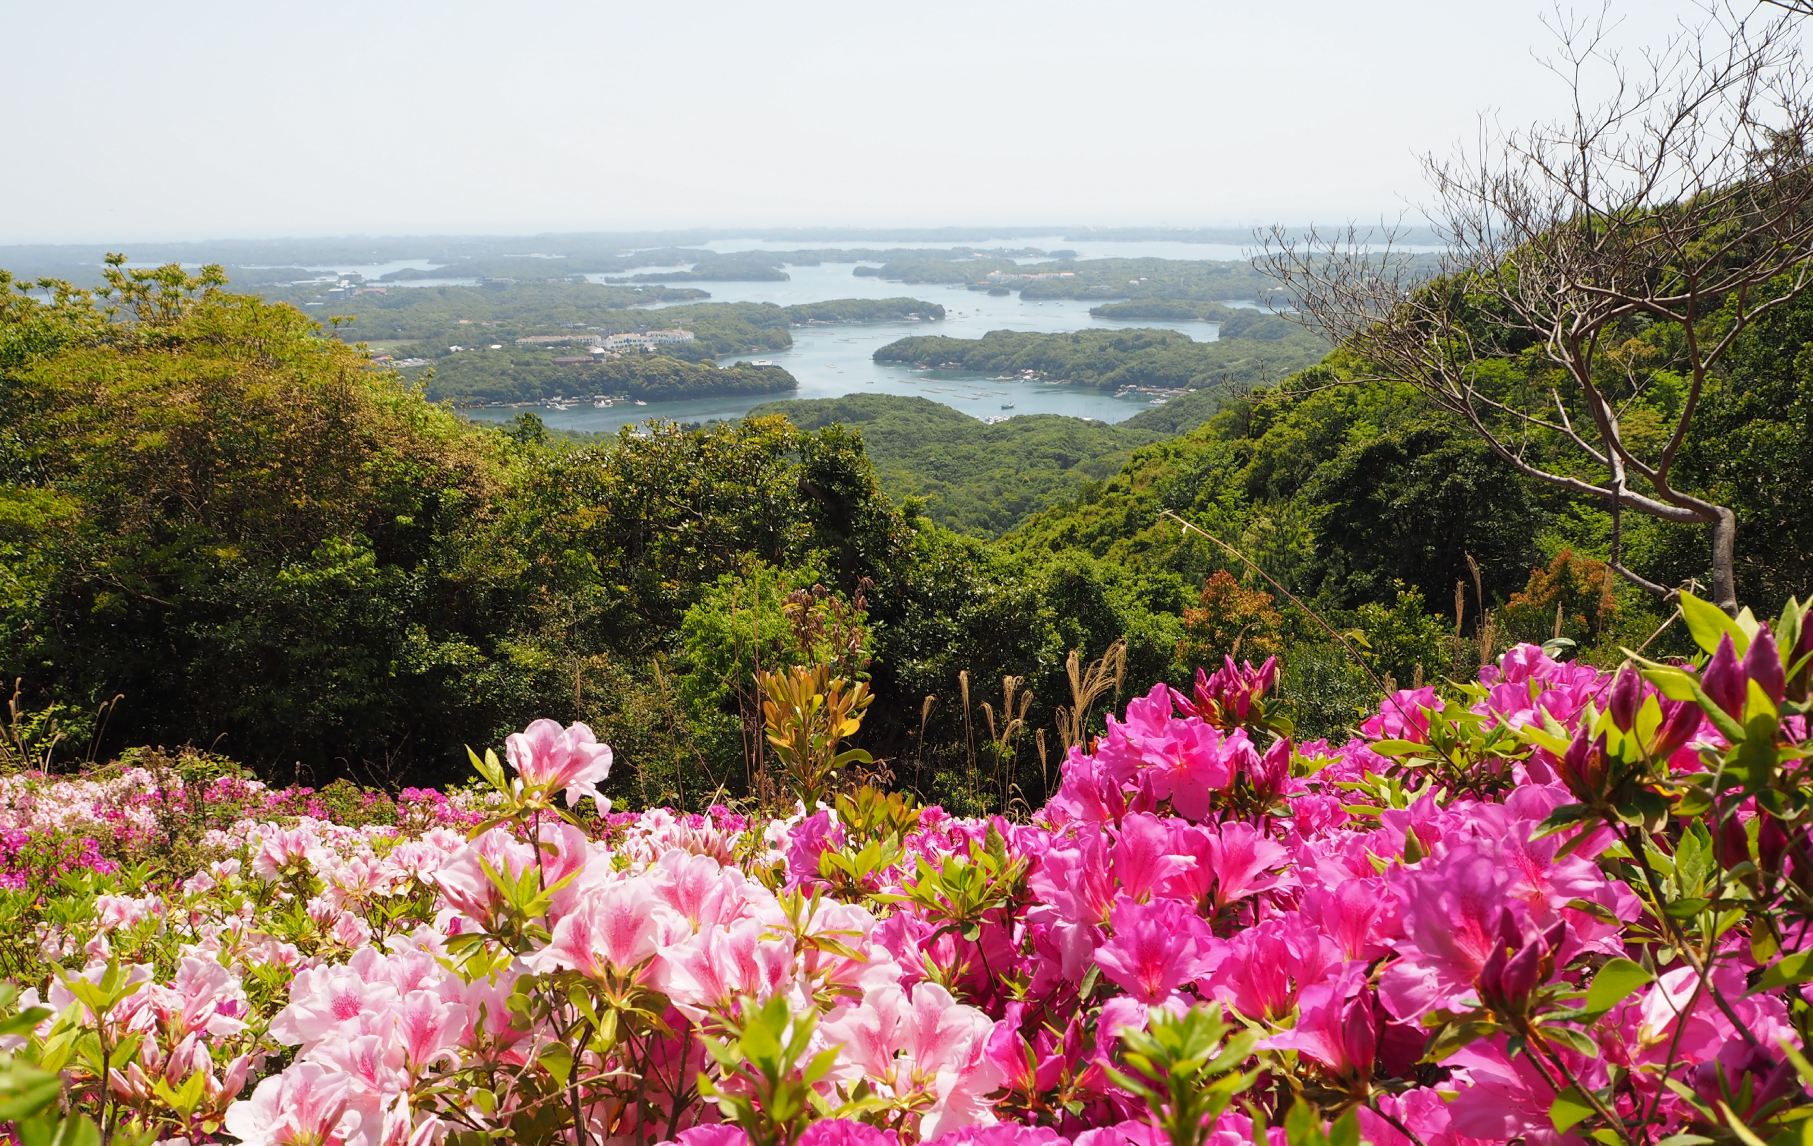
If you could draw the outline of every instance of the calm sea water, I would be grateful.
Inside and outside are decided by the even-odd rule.
[[[714,301],[795,304],[839,298],[913,297],[945,306],[945,320],[792,328],[793,348],[761,355],[792,373],[800,384],[797,391],[751,398],[718,398],[599,409],[585,404],[564,411],[537,409],[550,427],[606,432],[653,417],[689,422],[738,419],[755,405],[773,401],[837,397],[852,393],[884,393],[923,396],[979,417],[1045,413],[1119,422],[1150,406],[1149,398],[1122,398],[1083,388],[996,378],[974,373],[927,370],[875,362],[871,356],[878,348],[908,335],[937,335],[974,338],[995,330],[1047,332],[1158,326],[1179,330],[1201,341],[1214,340],[1217,326],[1210,323],[1115,322],[1089,316],[1090,303],[1076,300],[1023,301],[1017,294],[994,296],[956,286],[896,283],[854,274],[852,264],[786,267],[791,279],[783,282],[703,283]],[[517,411],[497,408],[467,412],[478,419],[509,420]]]
[[[1046,413],[1117,422],[1150,407],[1149,398],[1119,398],[1093,390],[950,371],[924,370],[873,362],[873,351],[904,336],[938,334],[972,339],[994,330],[1053,332],[1154,326],[1178,330],[1202,342],[1216,338],[1215,323],[1120,322],[1091,317],[1088,302],[1072,300],[1023,301],[1017,294],[994,296],[956,286],[896,283],[854,274],[850,263],[787,267],[787,282],[697,283],[717,302],[766,302],[788,305],[842,298],[914,297],[945,306],[945,320],[794,328],[792,349],[762,355],[799,379],[797,391],[749,398],[718,398],[597,408],[585,403],[563,411],[538,406],[537,411],[551,427],[605,432],[652,418],[689,422],[740,419],[752,406],[774,401],[836,397],[853,393],[883,393],[922,396],[982,418]],[[748,250],[794,250],[809,247],[944,249],[954,245],[1075,250],[1080,258],[1143,257],[1229,261],[1247,258],[1251,250],[1229,245],[1168,242],[1069,242],[1056,236],[987,240],[963,244],[829,240],[810,242],[721,239],[704,246],[723,253]],[[432,264],[413,260],[372,265],[321,267],[321,272],[362,273],[368,280],[405,267],[428,270]],[[492,408],[467,412],[476,419],[502,421],[515,417],[515,408]],[[424,279],[392,284],[400,287],[466,284],[470,279]],[[722,359],[723,365],[756,354]]]

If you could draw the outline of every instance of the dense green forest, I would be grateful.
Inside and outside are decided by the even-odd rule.
[[[875,360],[998,374],[1020,374],[1030,371],[1047,380],[1112,390],[1130,386],[1171,390],[1252,385],[1278,381],[1291,372],[1315,363],[1327,350],[1326,344],[1302,327],[1263,312],[1249,311],[1252,319],[1237,315],[1222,326],[1223,336],[1217,341],[1199,342],[1177,331],[1143,328],[1052,333],[993,331],[976,340],[927,335],[902,339],[876,350]]]
[[[990,426],[963,412],[925,398],[874,394],[770,404],[752,409],[750,417],[780,414],[801,430],[816,430],[839,424],[860,431],[867,455],[883,488],[895,499],[916,498],[934,521],[960,532],[995,538],[1043,510],[1089,497],[1126,462],[1133,449],[1174,435],[1181,420],[1205,421],[1214,411],[1218,393],[1204,390],[1177,401],[1178,409],[1156,408],[1115,424],[1051,415],[1020,415]]]
[[[1561,630],[1588,654],[1643,639],[1662,619],[1658,605],[1606,575],[1609,514],[1519,479],[1462,426],[1409,389],[1366,380],[1341,353],[1249,395],[1210,386],[1114,428],[1058,418],[1017,418],[992,428],[910,400],[848,399],[691,431],[664,424],[584,442],[466,423],[295,308],[172,269],[116,275],[110,300],[54,286],[0,304],[0,673],[19,681],[19,734],[79,756],[135,743],[212,744],[272,776],[423,781],[463,771],[463,750],[537,715],[587,720],[618,748],[615,794],[636,803],[741,790],[754,663],[779,664],[828,627],[855,625],[877,698],[863,741],[924,793],[957,808],[1001,807],[1013,787],[1036,805],[1051,770],[1027,746],[979,785],[972,747],[980,710],[1010,674],[1032,692],[1031,728],[1069,701],[1065,654],[1093,659],[1125,640],[1121,696],[1233,652],[1254,657],[1289,646],[1285,680],[1301,735],[1339,735],[1372,689],[1361,666],[1237,561],[1159,515],[1175,511],[1242,549],[1360,645],[1367,669],[1402,681],[1471,671],[1492,647]],[[1813,505],[1800,478],[1813,437],[1813,302],[1798,302],[1744,330],[1680,455],[1681,476],[1737,507],[1741,591],[1763,609],[1805,585]],[[1298,333],[1196,344],[1165,331],[1025,337],[1021,350],[1054,368],[1122,356],[1288,346]],[[1677,583],[1705,567],[1703,531],[1626,518],[1623,557],[1645,575]],[[1658,326],[1644,336],[1665,362],[1669,333]]]

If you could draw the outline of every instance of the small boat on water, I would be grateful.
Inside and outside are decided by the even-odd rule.
[[[636,400],[635,404],[639,406],[645,406],[649,403],[643,400]]]
[[[1010,402],[1011,403],[1003,403],[1000,408],[1004,410],[1010,410],[1015,408],[1015,404]]]

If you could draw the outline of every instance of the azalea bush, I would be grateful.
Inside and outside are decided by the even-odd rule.
[[[843,757],[827,731],[792,806],[613,812],[599,792],[613,755],[585,726],[539,721],[473,761],[480,782],[456,793],[312,793],[132,764],[80,779],[18,774],[0,784],[0,951],[14,989],[0,993],[0,1112],[24,1145],[239,1141],[254,1146],[685,1143],[689,1146],[1352,1144],[1455,1146],[1484,1142],[1774,1145],[1813,1139],[1806,984],[1813,981],[1813,841],[1808,832],[1812,625],[1796,602],[1770,623],[1683,598],[1682,620],[1704,652],[1693,661],[1589,668],[1519,645],[1467,683],[1396,691],[1344,743],[1296,742],[1274,692],[1278,665],[1227,662],[1186,694],[1160,685],[1067,754],[1057,795],[1025,822],[955,817],[824,766]],[[770,694],[774,735],[812,726],[835,682],[805,672]],[[862,710],[844,703],[833,731],[847,736]]]

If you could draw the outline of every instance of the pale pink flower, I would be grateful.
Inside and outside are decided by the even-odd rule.
[[[564,790],[567,805],[571,807],[588,795],[596,801],[601,812],[608,810],[609,804],[595,786],[608,777],[613,755],[610,746],[598,743],[590,728],[582,723],[575,723],[564,730],[553,720],[541,719],[533,722],[523,731],[506,738],[506,756],[528,790],[543,793]]]
[[[795,961],[791,945],[780,940],[764,938],[766,926],[756,919],[744,919],[723,926],[706,929],[682,943],[665,948],[651,968],[650,985],[666,994],[679,1010],[693,1021],[701,1021],[713,1012],[724,1010],[737,997],[752,997],[760,1003],[783,991],[793,978]]]
[[[642,967],[664,943],[691,933],[691,925],[665,904],[649,882],[637,876],[591,887],[581,903],[556,924],[549,945],[524,960],[537,973],[566,968],[600,980],[611,973],[626,974]]]
[[[878,1086],[902,1097],[917,1092],[931,1095],[936,1099],[921,1119],[920,1135],[928,1141],[949,1130],[974,1125],[990,1125],[997,1121],[984,1098],[1002,1082],[1003,1074],[985,1052],[995,1025],[980,1010],[957,1003],[941,986],[923,981],[908,994],[895,986],[883,986],[865,995],[862,1003],[820,1027],[827,1038],[842,1047],[842,1053]]]
[[[459,1057],[458,1040],[465,1027],[466,1008],[463,1004],[446,1002],[436,994],[426,990],[415,990],[406,995],[396,1013],[397,1032],[410,1065],[417,1072],[444,1062],[457,1062]]]
[[[305,1050],[331,1035],[351,1036],[371,1032],[389,1019],[400,997],[396,987],[388,981],[369,982],[350,967],[311,968],[298,972],[291,986],[291,1002],[273,1018],[268,1031],[280,1043],[302,1045]]]
[[[260,1083],[249,1100],[235,1102],[225,1113],[225,1128],[245,1146],[342,1146],[351,1127],[347,1107],[350,1077],[313,1062],[303,1062]]]

